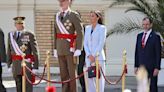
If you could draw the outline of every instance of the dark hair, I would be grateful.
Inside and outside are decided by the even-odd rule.
[[[142,21],[149,20],[149,21],[152,25],[153,22],[151,18],[150,17],[146,17],[142,19],[144,20]]]
[[[92,11],[89,13],[93,13],[99,18],[98,22],[99,24],[103,24],[103,20],[102,15],[100,11],[96,10],[97,11]]]

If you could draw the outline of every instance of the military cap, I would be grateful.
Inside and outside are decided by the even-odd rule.
[[[18,24],[23,24],[25,19],[25,17],[21,16],[17,16],[19,17],[15,17],[12,19],[16,21],[14,22]]]

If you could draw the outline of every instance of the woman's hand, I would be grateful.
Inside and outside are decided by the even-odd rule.
[[[95,62],[95,57],[91,55],[88,56],[88,57],[90,61],[91,62]]]

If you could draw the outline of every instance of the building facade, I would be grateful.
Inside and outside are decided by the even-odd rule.
[[[41,65],[43,65],[46,57],[46,51],[48,50],[53,51],[53,30],[54,15],[59,9],[58,1],[56,0],[0,0],[0,22],[1,20],[0,26],[3,30],[5,34],[5,39],[7,43],[7,36],[8,32],[15,30],[14,23],[12,19],[12,18],[16,16],[25,16],[26,18],[26,28],[32,30],[36,33],[37,39],[39,46],[41,58]],[[134,53],[136,38],[138,32],[132,32],[134,33],[126,34],[112,35],[107,38],[106,43],[106,53],[107,59],[106,63],[108,67],[107,67],[106,71],[107,75],[115,75],[119,76],[121,75],[121,71],[122,59],[123,50],[126,49],[127,53],[128,74],[130,76],[134,76],[133,71],[134,57]],[[127,17],[133,18],[135,22],[136,21],[139,21],[139,24],[144,16],[139,14],[140,13],[134,12],[124,13],[124,12],[129,5],[120,6],[111,8],[109,8],[109,5],[115,0],[74,0],[72,7],[73,10],[77,10],[81,13],[84,24],[86,24],[90,21],[88,20],[89,16],[89,12],[92,10],[99,10],[103,13],[105,24],[109,30],[118,22],[123,21]],[[51,65],[56,66],[57,66],[57,61],[52,54],[51,61]]]

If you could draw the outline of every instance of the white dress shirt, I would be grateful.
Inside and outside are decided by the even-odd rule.
[[[146,32],[145,30],[142,37],[143,40],[143,38],[145,33],[147,33],[145,39],[144,43],[145,45],[147,41],[149,36],[152,31],[152,29],[150,29],[150,30]]]
[[[64,11],[61,9],[60,11],[61,13],[64,12],[64,17],[65,17],[67,13],[71,10],[69,7],[68,9]]]

